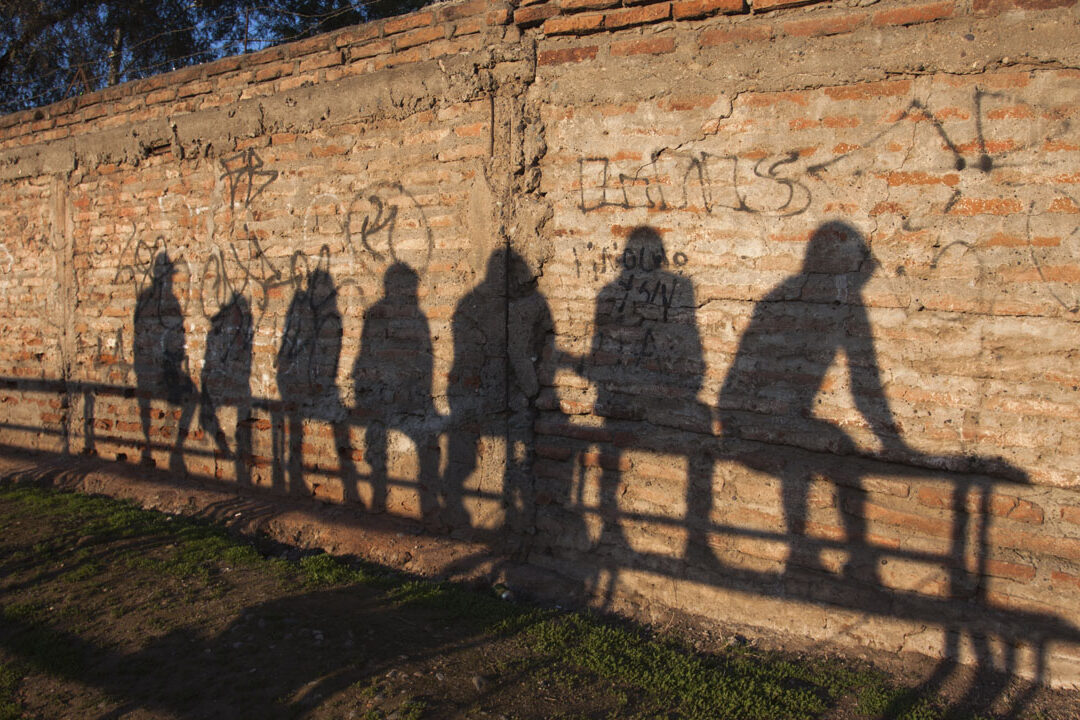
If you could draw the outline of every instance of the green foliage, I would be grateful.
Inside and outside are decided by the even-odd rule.
[[[404,582],[389,591],[388,597],[403,606],[436,610],[450,620],[476,623],[481,626],[495,628],[504,627],[514,618],[522,614],[522,609],[513,603],[499,599],[490,594],[476,592],[452,583],[435,583],[428,581],[413,580]]]
[[[849,690],[856,677],[809,661],[799,662],[745,650],[733,650],[717,657],[703,657],[673,641],[650,638],[635,630],[601,621],[589,615],[565,615],[534,624],[524,634],[534,651],[595,674],[602,678],[642,690],[658,700],[664,698],[678,702],[676,712],[679,717],[714,720],[718,718],[775,720],[781,718],[811,718],[819,716]]]
[[[0,720],[19,720],[24,717],[23,711],[15,699],[20,680],[20,675],[12,665],[0,663]]]
[[[374,19],[408,12],[427,4],[429,0],[269,0],[256,3],[234,0],[59,0],[45,3],[34,0],[5,0],[0,31],[0,113],[39,106],[111,85],[224,57],[249,52]]]
[[[421,720],[427,707],[427,702],[417,699],[409,699],[403,703],[397,712],[399,720]]]
[[[362,583],[371,580],[372,576],[362,570],[354,569],[344,562],[327,554],[319,554],[305,557],[300,560],[300,569],[305,579],[307,585],[315,587]]]
[[[676,640],[653,636],[640,628],[589,614],[530,608],[454,584],[408,579],[379,568],[321,554],[307,555],[297,563],[263,558],[251,543],[207,523],[150,512],[116,500],[0,484],[0,501],[18,508],[16,513],[57,529],[50,538],[13,552],[1,561],[4,565],[53,563],[45,577],[90,585],[115,562],[152,572],[142,583],[154,583],[154,572],[184,578],[183,589],[151,593],[150,603],[164,605],[206,595],[207,587],[224,595],[231,585],[218,579],[229,569],[246,568],[314,588],[362,585],[381,592],[382,610],[428,619],[490,642],[506,643],[519,650],[488,662],[484,673],[546,688],[566,697],[576,696],[582,688],[593,688],[599,705],[589,717],[632,718],[678,718],[682,720],[797,720],[818,718],[835,711],[843,698],[850,698],[858,717],[876,720],[987,720],[976,716],[956,714],[921,692],[892,686],[882,672],[837,660],[796,657],[736,646],[712,655],[699,654]],[[48,608],[49,602],[21,602],[0,606],[0,622],[5,650],[15,653],[30,670],[78,679],[98,648],[73,633],[55,629],[65,610]],[[23,714],[13,698],[21,675],[0,664],[0,720],[14,720]],[[434,711],[423,699],[410,699],[397,709],[396,717],[417,720]],[[382,692],[392,696],[382,675],[356,684],[358,696],[369,701]],[[97,617],[122,617],[129,607],[113,601]],[[570,706],[554,711],[554,716],[577,717],[581,708]],[[383,711],[375,709],[367,716],[383,718]]]

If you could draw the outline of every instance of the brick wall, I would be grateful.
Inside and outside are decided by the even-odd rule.
[[[1080,679],[1080,360],[1077,355],[1080,266],[1080,91],[1075,4],[1067,2],[848,3],[590,0],[509,4],[479,1],[451,4],[161,76],[0,118],[0,278],[2,443],[142,463],[227,482],[316,497],[420,520],[432,531],[477,537],[563,579],[571,594],[655,620],[671,610],[819,639],[955,657],[1064,684]]]

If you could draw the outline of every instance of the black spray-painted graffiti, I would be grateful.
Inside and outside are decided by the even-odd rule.
[[[982,257],[992,251],[980,240],[964,239],[963,225],[992,197],[1001,201],[1000,209],[990,209],[1002,233],[1024,239],[1024,247],[1012,251],[1031,263],[1042,290],[1067,312],[1080,313],[1080,290],[1067,282],[1080,255],[1080,223],[1069,223],[1064,216],[1080,207],[1080,198],[1074,190],[1080,175],[1064,172],[1048,156],[1048,149],[1073,148],[1079,143],[1068,108],[1040,107],[1012,94],[980,87],[973,89],[968,106],[936,109],[916,98],[892,116],[886,126],[826,161],[811,162],[811,154],[794,149],[760,150],[741,156],[712,152],[701,147],[709,138],[651,151],[645,163],[599,157],[579,158],[578,208],[585,214],[604,208],[671,210],[711,213],[725,211],[780,218],[803,214],[814,200],[840,207],[849,202],[853,177],[857,184],[880,183],[886,199],[890,197],[889,173],[898,169],[888,158],[897,147],[926,147],[918,158],[926,173],[957,173],[942,184],[919,186],[919,200],[906,206],[899,227],[909,233],[926,232],[939,257],[958,242],[974,254],[978,267],[992,267],[996,264]],[[594,279],[610,267],[602,249],[600,259],[590,262],[574,253],[578,275],[592,266]],[[1010,126],[1008,139],[995,138],[987,129],[1005,118],[1026,121]],[[998,266],[1008,250],[996,249]],[[920,142],[914,134],[921,131],[930,133]],[[1003,187],[1010,197],[1001,198]]]
[[[648,162],[623,173],[612,167],[612,161],[601,156],[579,159],[580,210],[585,213],[604,207],[668,210],[695,208],[707,213],[722,210],[779,216],[797,215],[805,211],[812,201],[809,189],[800,181],[785,174],[788,167],[798,160],[798,152],[789,152],[781,155],[751,159],[730,154],[713,154],[703,151],[686,153],[662,149],[652,153]]]
[[[220,178],[227,180],[229,189],[229,208],[237,208],[238,199],[243,207],[249,207],[253,199],[259,196],[278,176],[277,170],[264,170],[264,161],[250,148],[245,151],[222,160],[221,165],[224,171]]]
[[[577,248],[572,248],[574,259],[576,277],[581,278],[582,270],[591,271],[593,280],[597,280],[602,275],[638,270],[646,273],[656,269],[670,267],[681,268],[689,264],[689,258],[684,251],[673,252],[669,258],[666,251],[661,248],[660,255],[654,257],[648,256],[643,247],[638,249],[624,248],[620,251],[618,244],[600,245],[588,241],[580,254]]]

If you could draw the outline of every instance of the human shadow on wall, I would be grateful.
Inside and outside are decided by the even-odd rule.
[[[429,323],[419,305],[419,276],[409,265],[399,262],[392,265],[384,274],[384,295],[364,314],[360,348],[351,373],[356,397],[353,416],[365,425],[364,456],[369,467],[372,496],[369,509],[375,513],[387,510],[388,484],[388,432],[394,429],[407,435],[414,445],[418,462],[418,481],[422,517],[431,521],[438,510],[434,497],[439,478],[439,450],[437,433],[432,424],[438,419],[432,396],[433,352]]]
[[[506,334],[507,250],[501,248],[490,255],[484,278],[457,303],[451,319],[454,357],[448,377],[447,398],[450,414],[448,420],[448,458],[439,489],[439,497],[429,500],[429,505],[439,507],[439,524],[443,529],[468,528],[473,520],[465,506],[466,481],[480,482],[473,474],[483,468],[478,461],[486,438],[504,438],[506,433]]]
[[[183,444],[188,434],[195,410],[196,388],[188,372],[183,311],[173,287],[173,276],[178,271],[166,252],[161,252],[154,259],[151,282],[137,297],[134,315],[134,339],[133,362],[136,377],[139,412],[143,438],[142,462],[153,465],[151,432],[154,413],[152,399],[163,398],[168,406],[179,408],[173,446],[169,461],[170,469],[180,473],[187,473],[183,457]]]
[[[554,322],[549,304],[538,288],[538,273],[518,252],[507,249],[507,358],[509,369],[507,389],[507,456],[503,482],[504,529],[509,553],[518,560],[526,557],[538,536],[543,540],[539,507],[570,506],[573,479],[571,474],[549,474],[544,488],[537,488],[535,470],[537,459],[534,429],[541,405],[564,420],[554,388],[558,360]],[[585,536],[581,515],[557,517],[549,528],[571,536]]]
[[[976,658],[976,675],[960,705],[987,710],[1009,681],[995,666],[1010,673],[1018,669],[1015,644],[1026,638],[1000,625],[1000,619],[973,618],[963,607],[964,600],[982,606],[980,613],[993,614],[986,602],[987,533],[993,478],[974,473],[985,472],[1012,483],[1027,483],[1026,473],[996,458],[926,456],[905,443],[887,398],[862,291],[878,265],[861,232],[844,222],[827,222],[811,234],[801,271],[781,282],[757,302],[723,382],[715,411],[721,430],[716,457],[779,479],[788,553],[775,590],[788,597],[878,613],[883,612],[945,623],[945,659],[924,686],[926,692],[936,693],[954,669],[963,637],[969,638]],[[945,506],[953,511],[946,551],[932,562],[945,566],[948,580],[936,591],[941,600],[891,586],[879,575],[893,549],[880,537],[870,537],[864,475],[904,475],[905,467],[957,468],[965,472],[930,473],[952,489]],[[687,497],[688,575],[709,578],[749,578],[724,559],[731,544],[720,542],[701,552],[714,515],[712,486],[690,483]],[[878,446],[867,452],[841,427],[816,415],[828,372],[842,355],[846,362],[850,393],[859,416]],[[814,484],[834,489],[834,500],[826,492],[813,499],[818,506],[834,507],[842,525],[842,535],[815,521],[810,502]],[[998,663],[986,635],[1005,637],[1005,657]],[[983,518],[973,533],[970,526],[973,497]],[[1040,663],[1045,657],[1045,635],[1038,647]],[[749,587],[769,585],[767,573]],[[784,445],[794,449],[794,454],[775,452]],[[836,550],[847,557],[838,565]],[[888,711],[899,714],[901,701]],[[870,463],[852,456],[873,456]],[[827,549],[834,551],[829,561],[824,560]]]
[[[846,359],[853,402],[887,457],[908,457],[914,453],[904,444],[885,395],[869,320],[860,292],[878,266],[861,233],[846,223],[830,222],[819,227],[810,237],[801,272],[784,280],[757,302],[721,388],[716,408],[721,427],[721,452],[735,452],[739,441],[748,440],[799,447],[832,455],[856,455],[856,444],[845,431],[833,423],[815,416],[815,407],[827,373],[841,354]],[[755,469],[776,473],[780,479],[783,511],[790,548],[786,567],[820,570],[820,548],[807,537],[807,505],[812,479],[827,475],[829,470],[800,462],[755,467],[754,460],[746,456],[740,460]],[[828,478],[835,483],[847,545],[852,551],[842,572],[848,579],[877,584],[874,547],[867,543],[863,492],[857,478]],[[687,499],[689,526],[698,527],[697,519],[711,516],[711,488],[693,485]]]
[[[235,480],[242,485],[251,485],[250,467],[252,451],[252,411],[253,401],[250,386],[253,339],[253,322],[249,303],[243,295],[235,292],[228,302],[211,318],[206,341],[203,367],[201,375],[200,426],[211,436],[220,456],[233,459]],[[219,408],[235,408],[236,414],[234,440],[235,448],[231,447],[218,416]]]
[[[305,426],[317,421],[330,424],[342,482],[347,499],[355,500],[355,473],[352,468],[346,409],[342,403],[336,381],[343,339],[342,317],[338,308],[336,285],[328,269],[328,254],[320,257],[319,266],[308,274],[305,285],[296,287],[286,314],[276,365],[280,405],[272,420],[274,457],[273,484],[276,491],[308,495],[315,490],[305,482],[304,439],[316,442],[315,438],[305,436]]]
[[[590,353],[584,360],[584,374],[596,387],[594,413],[604,419],[603,449],[587,458],[583,465],[599,466],[598,511],[602,525],[597,548],[628,548],[619,508],[619,498],[625,491],[623,476],[630,464],[624,453],[629,448],[674,452],[687,458],[688,482],[693,487],[707,486],[711,475],[710,448],[695,435],[709,432],[709,411],[696,397],[703,384],[705,366],[701,339],[697,325],[695,291],[690,279],[672,271],[668,253],[657,230],[643,225],[630,231],[620,258],[620,274],[600,290],[596,300]],[[600,593],[606,606],[612,599],[621,562],[616,556],[597,562],[597,570],[603,567],[605,587]]]
[[[533,551],[551,554],[558,545],[587,543],[584,515],[574,509],[574,476],[568,464],[549,463],[538,453],[535,428],[542,411],[548,422],[566,423],[554,390],[556,371],[560,363],[551,308],[538,287],[539,271],[513,249],[501,248],[490,254],[485,278],[476,289],[458,305],[454,316],[455,360],[451,375],[450,460],[447,479],[453,497],[465,497],[464,481],[480,466],[482,441],[487,437],[505,440],[501,502],[502,518],[497,530],[488,536],[504,557],[497,568],[523,561]],[[468,572],[487,557],[467,557],[447,568],[450,573]],[[544,465],[543,480],[536,476],[537,463]],[[501,356],[497,344],[501,335],[506,339]],[[549,455],[554,449],[549,445],[545,450]]]

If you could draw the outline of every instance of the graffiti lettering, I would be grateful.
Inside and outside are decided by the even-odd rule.
[[[610,158],[588,157],[579,160],[579,208],[584,214],[603,207],[642,208],[661,210],[691,210],[708,213],[724,210],[780,217],[800,214],[810,206],[811,193],[802,181],[786,174],[798,158],[798,152],[755,158],[713,154],[704,151],[688,152],[664,150],[652,153],[649,163],[622,171],[614,168]]]

